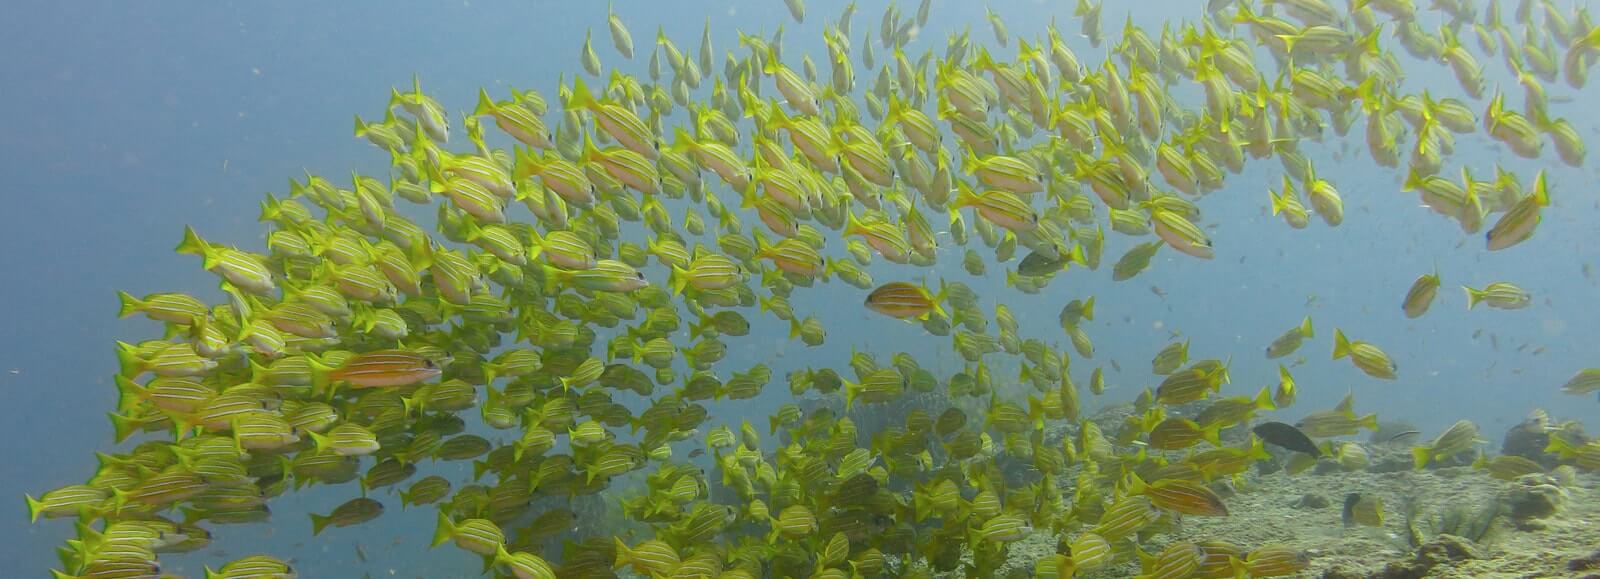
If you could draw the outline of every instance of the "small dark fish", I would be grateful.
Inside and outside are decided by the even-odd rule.
[[[1377,428],[1373,430],[1369,438],[1369,443],[1375,445],[1408,446],[1415,442],[1416,438],[1420,435],[1420,431],[1412,423],[1402,420],[1391,420],[1387,421],[1380,421]]]
[[[1387,444],[1404,444],[1414,439],[1421,434],[1419,430],[1408,430],[1396,433],[1388,438],[1385,442]]]
[[[1021,260],[1018,265],[1017,270],[1020,275],[1031,277],[1036,277],[1050,275],[1060,271],[1065,267],[1069,260],[1068,256],[1062,256],[1056,259],[1052,259],[1046,255],[1036,252],[1032,252]]]
[[[1293,451],[1300,452],[1316,457],[1322,456],[1321,451],[1311,439],[1299,429],[1289,424],[1278,422],[1264,422],[1254,427],[1253,432],[1265,442]]]

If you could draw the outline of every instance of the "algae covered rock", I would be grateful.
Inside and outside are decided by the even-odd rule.
[[[1391,562],[1385,566],[1383,570],[1372,576],[1380,579],[1418,579],[1428,576],[1429,572],[1438,566],[1454,562],[1481,557],[1469,540],[1452,535],[1442,534],[1422,545],[1417,551],[1415,556],[1408,560]]]
[[[1521,456],[1536,461],[1548,460],[1544,451],[1549,443],[1549,420],[1546,413],[1542,409],[1534,411],[1527,419],[1509,428],[1502,440],[1501,454]]]
[[[1530,520],[1547,518],[1559,512],[1566,500],[1567,494],[1554,477],[1543,474],[1531,474],[1520,477],[1514,482],[1514,486],[1503,493],[1502,500],[1508,508],[1510,516],[1519,523]]]

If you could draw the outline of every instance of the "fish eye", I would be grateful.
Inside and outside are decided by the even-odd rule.
[[[430,359],[424,358],[423,364],[425,368],[432,369],[437,367],[434,361]]]

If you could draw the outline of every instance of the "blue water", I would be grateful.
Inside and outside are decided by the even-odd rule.
[[[691,56],[709,15],[718,53],[737,48],[735,29],[766,34],[784,24],[786,61],[810,53],[826,75],[820,35],[843,3],[811,1],[805,24],[794,24],[780,2],[617,2],[616,10],[633,30],[637,56],[626,64],[610,46],[602,3],[493,2],[62,3],[18,0],[0,22],[0,173],[4,178],[0,216],[0,299],[7,321],[0,325],[0,497],[12,505],[0,528],[0,561],[33,577],[55,563],[52,549],[73,533],[65,519],[28,525],[21,496],[84,481],[94,472],[93,452],[113,450],[105,412],[115,407],[113,340],[155,337],[160,326],[138,318],[116,320],[116,293],[181,291],[217,301],[216,279],[193,258],[172,253],[186,223],[213,241],[262,250],[267,227],[254,219],[263,192],[285,193],[287,180],[309,171],[343,183],[350,170],[384,176],[388,157],[350,133],[351,114],[380,119],[390,86],[405,87],[413,76],[456,117],[472,108],[480,85],[501,96],[509,86],[538,89],[554,103],[558,76],[579,74],[578,49],[587,28],[604,63],[642,77],[657,24]],[[1126,400],[1160,380],[1148,373],[1150,357],[1176,333],[1191,341],[1192,358],[1233,358],[1231,396],[1276,383],[1276,364],[1260,355],[1266,343],[1310,313],[1318,331],[1301,352],[1299,403],[1277,416],[1289,421],[1355,392],[1358,410],[1415,423],[1427,437],[1460,418],[1473,419],[1492,440],[1534,408],[1600,427],[1597,401],[1560,394],[1559,387],[1573,372],[1600,360],[1600,318],[1593,304],[1597,283],[1582,272],[1600,256],[1593,169],[1560,166],[1548,144],[1542,160],[1519,160],[1481,133],[1461,136],[1441,175],[1453,178],[1463,166],[1488,179],[1497,161],[1530,183],[1535,170],[1547,170],[1554,202],[1533,240],[1496,254],[1400,189],[1401,172],[1373,166],[1361,144],[1359,123],[1350,137],[1301,147],[1346,198],[1344,225],[1293,230],[1267,212],[1267,188],[1276,189],[1282,170],[1276,159],[1254,161],[1201,202],[1218,257],[1206,263],[1164,249],[1147,272],[1130,281],[1113,284],[1107,270],[1136,241],[1109,231],[1100,272],[1066,272],[1035,297],[1007,289],[994,262],[983,280],[960,271],[961,248],[943,250],[937,271],[873,266],[875,281],[925,275],[967,281],[985,298],[985,311],[1004,301],[1023,321],[1022,337],[1040,337],[1070,349],[1055,314],[1069,299],[1097,296],[1094,359],[1074,358],[1071,374],[1083,385],[1093,367],[1104,366],[1112,389],[1088,408]],[[272,523],[218,528],[216,546],[197,555],[162,557],[169,572],[198,577],[200,565],[260,551],[295,560],[303,575],[472,576],[477,563],[454,548],[423,551],[435,510],[397,508],[366,527],[336,530],[311,541],[304,512],[326,512],[356,492],[349,486],[299,493],[274,501]],[[795,293],[796,313],[821,317],[828,330],[828,343],[812,350],[785,339],[787,327],[751,310],[752,336],[731,341],[719,374],[769,362],[776,376],[761,403],[709,405],[717,421],[764,423],[769,404],[783,400],[786,371],[806,366],[844,368],[851,351],[911,352],[942,377],[957,368],[948,341],[855,307],[866,293],[837,282]],[[1053,17],[1087,65],[1105,54],[1077,36],[1069,2],[992,2],[1015,38],[1038,36]],[[943,53],[945,32],[971,26],[973,41],[994,44],[979,3],[936,1],[929,25],[912,47]],[[1400,380],[1379,382],[1328,356],[1335,327],[1385,348],[1400,366]],[[1511,280],[1534,294],[1534,304],[1522,311],[1467,310],[1459,286]],[[1431,314],[1406,320],[1398,305],[1412,279],[1437,265],[1445,281]],[[1550,93],[1572,98],[1551,108],[1593,140],[1595,91],[1550,84]],[[1401,56],[1409,88],[1459,94],[1447,68]],[[1198,2],[1142,2],[1134,20],[1154,37],[1164,19],[1198,19]],[[884,3],[863,2],[854,19],[854,37],[876,30]],[[1499,60],[1481,59],[1518,109],[1522,96]],[[1116,41],[1126,10],[1106,3],[1106,47]],[[858,84],[872,80],[856,54]],[[354,544],[363,545],[369,563],[356,562]],[[1468,101],[1480,115],[1486,101]]]

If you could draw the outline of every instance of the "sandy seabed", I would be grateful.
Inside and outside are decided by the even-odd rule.
[[[1501,481],[1469,466],[1418,471],[1382,472],[1361,471],[1288,474],[1281,472],[1243,477],[1236,493],[1226,499],[1231,516],[1216,518],[1186,517],[1170,531],[1151,536],[1141,547],[1152,554],[1171,542],[1221,540],[1249,549],[1268,544],[1283,544],[1303,550],[1311,556],[1311,566],[1298,577],[1355,578],[1392,578],[1415,577],[1468,578],[1600,577],[1600,562],[1591,570],[1570,570],[1571,561],[1594,555],[1600,545],[1600,475],[1580,473],[1566,486],[1553,485],[1555,478],[1538,475],[1516,481]],[[1472,512],[1497,500],[1505,504],[1519,489],[1560,495],[1561,510],[1546,518],[1517,521],[1506,515],[1497,519],[1493,532],[1481,542],[1434,534],[1430,523],[1454,505]],[[1353,492],[1377,495],[1386,503],[1384,527],[1344,527],[1341,517],[1344,496]],[[1048,533],[1037,533],[1011,546],[1009,563],[1001,576],[1031,576],[1031,561],[1055,551],[1057,537]],[[1407,524],[1402,509],[1408,495],[1418,502],[1416,519],[1425,547],[1413,550],[1407,541]],[[1129,562],[1080,577],[1128,577],[1138,573],[1137,565]],[[1318,506],[1306,497],[1326,498],[1326,505]]]

